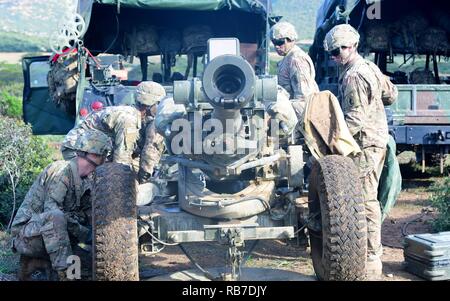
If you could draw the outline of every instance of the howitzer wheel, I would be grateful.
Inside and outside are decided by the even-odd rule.
[[[365,269],[367,249],[367,226],[364,203],[358,172],[352,160],[346,157],[331,155],[318,160],[313,167],[310,178],[309,193],[309,206],[310,214],[316,215],[315,226],[309,228],[311,248],[311,254],[315,273],[320,280],[336,280],[340,281],[363,280],[365,276]]]
[[[136,182],[134,172],[126,165],[115,163],[106,163],[96,169],[96,175],[93,190],[93,280],[102,280],[135,281],[139,280],[138,257],[138,242],[136,196]]]

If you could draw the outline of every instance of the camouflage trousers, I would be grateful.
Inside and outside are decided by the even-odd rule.
[[[377,199],[378,189],[378,185],[382,170],[386,153],[386,148],[373,147],[369,147],[363,149],[361,154],[353,159],[359,170],[360,177],[362,184],[363,194],[365,202],[367,225],[368,248],[367,261],[368,273],[372,273],[381,274],[382,263],[381,262],[382,249],[381,238],[381,209],[379,201]]]
[[[67,268],[67,257],[73,254],[67,228],[67,223],[64,214],[61,210],[57,209],[39,214],[33,215],[29,221],[23,225],[12,228],[13,240],[13,250],[22,255],[30,257],[43,258],[50,258],[53,270],[63,270]]]

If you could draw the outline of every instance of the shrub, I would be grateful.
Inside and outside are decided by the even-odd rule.
[[[438,212],[438,216],[433,222],[433,226],[434,230],[439,232],[446,231],[450,231],[450,178],[449,176],[435,183],[430,189],[432,191],[432,195],[431,199],[432,205]]]
[[[15,83],[19,83],[23,82],[23,73],[22,68],[20,64],[11,64],[3,62],[0,62],[0,82],[2,86]],[[2,89],[3,91],[3,86]]]
[[[0,222],[4,227],[9,224],[12,212],[17,209],[35,178],[42,170],[47,165],[51,162],[51,150],[45,142],[39,137],[32,136],[31,127],[23,123],[22,121],[5,116],[0,116]]]
[[[3,115],[15,118],[21,118],[22,114],[22,102],[21,98],[18,97],[11,94],[7,91],[3,90],[0,94],[0,115]]]

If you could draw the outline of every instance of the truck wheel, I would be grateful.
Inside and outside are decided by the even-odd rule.
[[[309,229],[313,266],[317,276],[321,280],[333,280],[342,281],[363,280],[365,276],[365,269],[367,249],[367,227],[364,203],[358,172],[352,160],[346,157],[331,155],[318,160],[313,167],[310,177],[309,192],[309,209],[311,214],[316,216]]]
[[[93,207],[92,211],[93,221],[93,280],[100,280],[135,281],[139,280],[138,259],[138,243],[137,220],[136,197],[136,182],[134,172],[126,165],[115,163],[106,163],[96,169],[96,173],[93,190]]]

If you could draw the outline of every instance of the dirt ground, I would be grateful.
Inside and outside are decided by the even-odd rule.
[[[430,222],[434,214],[429,206],[430,193],[426,189],[433,181],[429,179],[423,180],[404,180],[403,189],[396,205],[391,212],[389,217],[385,219],[382,227],[383,261],[383,281],[417,281],[422,279],[406,272],[403,267],[403,253],[402,246],[404,235],[426,233],[432,232]],[[259,241],[247,262],[247,267],[259,267],[272,268],[296,272],[313,277],[314,273],[309,249],[303,250],[295,246],[295,242],[277,241]],[[141,258],[141,275],[146,277],[194,268],[187,257],[177,246],[170,246],[156,255]],[[225,265],[226,248],[213,243],[193,244],[186,244],[185,248],[192,257],[203,267],[216,267]],[[250,248],[249,242],[246,249]]]
[[[403,184],[403,190],[389,217],[384,221],[382,229],[382,241],[384,246],[383,263],[383,281],[416,281],[423,280],[403,270],[403,256],[402,243],[405,235],[431,232],[430,222],[433,218],[434,214],[430,208],[428,187],[433,181],[429,179],[422,180],[405,180]],[[297,247],[294,242],[278,241],[260,241],[255,247],[247,262],[246,267],[257,267],[272,268],[296,272],[308,276],[314,276],[314,272],[308,249],[304,250]],[[141,256],[140,260],[141,278],[145,278],[195,268],[177,245],[164,248],[162,252],[152,256]],[[200,244],[184,244],[186,251],[204,268],[224,266],[225,262],[226,247],[213,243],[204,243]],[[8,250],[7,237],[5,233],[0,232],[0,280],[12,280],[16,279],[14,274],[17,270],[17,258]],[[246,251],[251,247],[251,242],[247,242]]]

